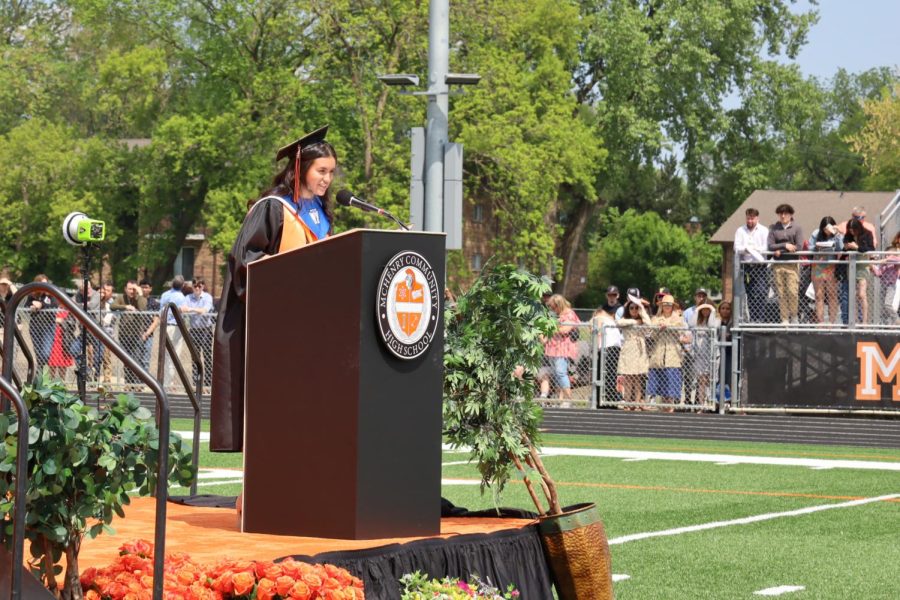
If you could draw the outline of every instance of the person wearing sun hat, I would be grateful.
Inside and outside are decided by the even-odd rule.
[[[660,397],[660,402],[666,404],[676,404],[681,400],[682,388],[682,349],[681,345],[691,340],[684,330],[684,321],[674,310],[675,301],[672,295],[665,295],[658,302],[659,311],[650,322],[657,328],[654,332],[652,349],[650,353],[650,365],[647,392],[648,396]],[[674,408],[668,407],[665,412],[672,412]]]
[[[337,155],[333,146],[325,140],[328,128],[324,126],[277,150],[276,161],[287,160],[270,185],[249,208],[227,261],[228,265],[215,329],[211,404],[210,451],[240,452],[243,444],[245,321],[246,277],[248,264],[265,256],[277,254],[313,243],[331,234],[334,221],[329,191],[337,165]]]
[[[623,401],[625,410],[640,410],[645,400],[644,385],[649,367],[649,359],[646,341],[647,335],[646,327],[651,321],[646,309],[649,303],[641,297],[639,288],[629,288],[626,295],[627,301],[623,307],[623,314],[615,319],[623,337],[617,365],[617,379],[621,377]]]

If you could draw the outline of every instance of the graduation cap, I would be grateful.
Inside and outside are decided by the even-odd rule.
[[[300,181],[299,177],[301,156],[303,149],[317,143],[324,142],[329,125],[327,125],[313,131],[304,135],[295,141],[279,149],[276,155],[276,162],[286,157],[294,157],[294,190],[293,197],[294,201],[299,201],[300,189]]]
[[[295,141],[279,149],[276,156],[276,162],[286,157],[291,156],[296,157],[297,151],[314,144],[324,141],[328,130],[328,124],[312,132],[306,134]]]

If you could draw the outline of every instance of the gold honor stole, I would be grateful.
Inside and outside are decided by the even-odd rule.
[[[283,211],[283,217],[282,236],[278,251],[280,253],[307,245],[319,240],[316,234],[305,224],[300,216],[289,203],[279,196],[272,195],[261,199],[261,200],[272,199],[279,201],[282,205]],[[257,202],[254,206],[261,203]]]

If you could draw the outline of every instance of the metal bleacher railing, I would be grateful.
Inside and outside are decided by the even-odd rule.
[[[874,251],[866,253],[851,251],[835,252],[793,252],[793,260],[773,260],[771,253],[763,253],[765,260],[758,262],[742,262],[736,259],[734,265],[734,323],[732,331],[735,348],[743,348],[745,334],[755,333],[780,335],[800,332],[806,335],[825,336],[837,336],[849,334],[896,335],[900,332],[900,251]],[[726,374],[737,402],[743,397],[740,361],[734,361],[731,372]],[[809,412],[827,412],[826,407]],[[742,359],[745,353],[737,352]]]
[[[7,399],[12,401],[19,418],[18,440],[28,440],[22,429],[28,425],[27,411],[15,389],[10,389],[18,360],[23,354],[27,370],[26,381],[30,378],[34,367],[27,355],[33,352],[37,356],[36,366],[41,367],[42,360],[50,368],[67,368],[57,362],[74,363],[74,359],[61,348],[65,342],[74,343],[74,339],[64,335],[63,326],[67,318],[80,325],[101,350],[100,357],[107,356],[122,363],[156,398],[156,419],[160,440],[168,440],[170,415],[168,399],[161,386],[140,363],[119,344],[104,327],[90,316],[60,289],[48,283],[29,283],[15,293],[4,308],[2,398],[0,409],[5,413]],[[161,443],[158,447],[157,481],[155,493],[156,503],[154,545],[157,550],[153,572],[153,600],[161,600],[163,591],[163,560],[165,545],[166,504],[168,496],[168,443]],[[33,347],[21,346],[22,339],[18,334],[21,312],[39,313],[47,309],[18,311],[17,307],[32,294],[52,297],[62,308],[54,309],[49,321],[45,318],[35,320],[36,323],[54,323],[53,338],[41,338],[37,329],[31,334]],[[21,598],[22,578],[22,550],[24,543],[24,510],[17,510],[14,519],[12,564],[13,572],[11,581],[10,598]],[[24,506],[27,467],[19,459],[17,463],[15,502],[18,507]],[[27,458],[27,453],[19,449],[18,456]],[[17,341],[22,351],[14,352]]]
[[[535,388],[535,399],[544,406],[584,408],[616,408],[628,410],[668,410],[706,411],[715,410],[723,395],[730,399],[730,391],[718,385],[722,368],[721,358],[730,344],[720,341],[720,331],[713,327],[698,327],[668,328],[665,335],[662,328],[650,325],[630,327],[629,337],[639,342],[645,358],[634,360],[631,354],[632,343],[623,343],[621,329],[614,324],[603,324],[595,319],[575,323],[559,323],[577,330],[577,350],[567,357],[569,392],[564,391],[565,382],[561,382],[552,361],[547,358],[538,373]],[[678,340],[675,363],[667,363],[674,371],[675,380],[664,390],[650,380],[660,373],[651,374],[651,367],[656,366],[651,357],[654,345],[662,335],[675,336]],[[543,391],[548,388],[540,383],[546,380],[550,385],[545,398]]]

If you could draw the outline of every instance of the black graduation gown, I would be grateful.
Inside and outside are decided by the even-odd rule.
[[[273,199],[259,200],[266,205],[253,207],[246,216],[228,259],[228,270],[226,274],[215,329],[213,371],[210,412],[211,420],[210,450],[223,452],[241,452],[243,443],[244,397],[245,303],[247,268],[248,264],[267,255],[277,254],[281,242],[284,219],[283,203]]]

